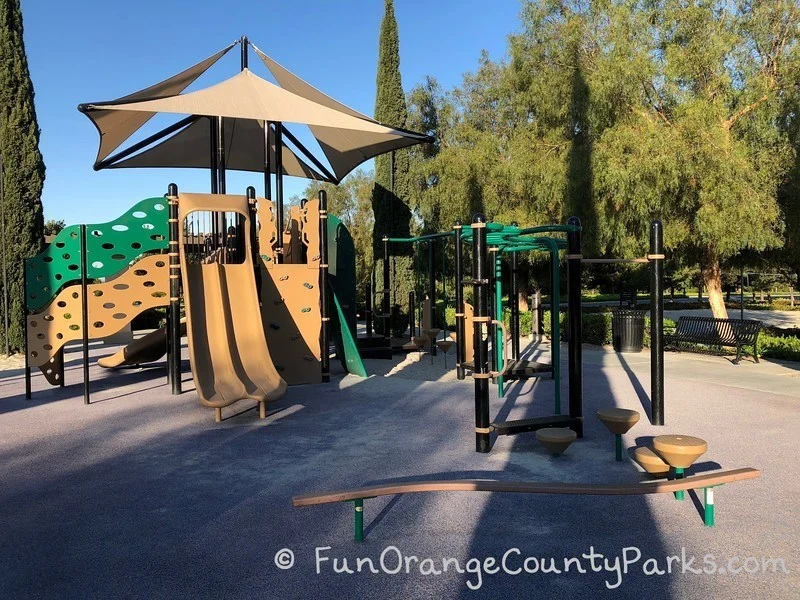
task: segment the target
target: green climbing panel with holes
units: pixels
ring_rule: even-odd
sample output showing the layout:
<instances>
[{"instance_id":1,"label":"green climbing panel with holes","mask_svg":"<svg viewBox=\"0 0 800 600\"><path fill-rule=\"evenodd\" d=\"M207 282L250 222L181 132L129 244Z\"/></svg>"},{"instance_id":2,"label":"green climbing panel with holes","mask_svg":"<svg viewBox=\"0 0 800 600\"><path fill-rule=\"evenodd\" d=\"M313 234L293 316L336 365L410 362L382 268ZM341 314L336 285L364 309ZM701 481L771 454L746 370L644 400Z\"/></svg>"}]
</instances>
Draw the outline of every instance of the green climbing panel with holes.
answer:
<instances>
[{"instance_id":1,"label":"green climbing panel with holes","mask_svg":"<svg viewBox=\"0 0 800 600\"><path fill-rule=\"evenodd\" d=\"M168 206L165 197L156 197L141 201L117 219L103 224L87 225L87 273L90 280L111 276L123 270L134 260L145 252L168 248ZM27 277L26 293L28 309L34 311L41 309L65 286L79 281L81 274L80 239L80 226L74 225L63 229L45 251L26 261Z\"/></svg>"}]
</instances>

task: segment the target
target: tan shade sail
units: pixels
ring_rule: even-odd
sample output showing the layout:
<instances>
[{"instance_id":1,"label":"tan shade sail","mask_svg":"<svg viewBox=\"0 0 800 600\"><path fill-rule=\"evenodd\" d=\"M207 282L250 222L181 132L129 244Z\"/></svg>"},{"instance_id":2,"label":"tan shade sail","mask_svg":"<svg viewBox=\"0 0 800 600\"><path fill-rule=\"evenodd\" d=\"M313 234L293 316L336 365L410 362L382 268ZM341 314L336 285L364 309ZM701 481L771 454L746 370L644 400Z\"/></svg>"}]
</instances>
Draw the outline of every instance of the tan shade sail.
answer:
<instances>
[{"instance_id":1,"label":"tan shade sail","mask_svg":"<svg viewBox=\"0 0 800 600\"><path fill-rule=\"evenodd\" d=\"M154 113L150 112L122 112L98 107L90 111L85 111L88 117L93 121L100 135L100 145L96 160L96 164L106 158L152 117ZM114 103L127 103L145 99L176 95L184 90L228 52L236 44L231 44L226 48L180 73L154 85L118 99Z\"/></svg>"},{"instance_id":2,"label":"tan shade sail","mask_svg":"<svg viewBox=\"0 0 800 600\"><path fill-rule=\"evenodd\" d=\"M399 129L393 129L404 136L389 140L384 137L373 135L372 131L345 132L334 126L322 124L309 124L310 129L326 156L336 176L340 180L353 169L364 161L384 153L421 143L432 141L428 136ZM375 120L337 101L306 82L269 57L259 49L252 46L281 87L311 101L360 119L377 124Z\"/></svg>"},{"instance_id":3,"label":"tan shade sail","mask_svg":"<svg viewBox=\"0 0 800 600\"><path fill-rule=\"evenodd\" d=\"M376 120L332 98L300 78L281 65L252 44L250 44L265 64L280 86L293 93L322 105L344 113L376 123Z\"/></svg>"},{"instance_id":4,"label":"tan shade sail","mask_svg":"<svg viewBox=\"0 0 800 600\"><path fill-rule=\"evenodd\" d=\"M214 86L193 92L161 98L109 104L88 104L83 109L90 117L95 110L138 114L143 113L167 113L193 115L219 116L230 118L305 124L321 128L324 139L323 148L338 180L362 162L380 153L427 141L428 136L384 126L374 121L351 115L318 103L276 86L245 69L236 75Z\"/></svg>"},{"instance_id":5,"label":"tan shade sail","mask_svg":"<svg viewBox=\"0 0 800 600\"><path fill-rule=\"evenodd\" d=\"M211 168L211 124L209 118L200 118L160 143L131 157L108 166L107 168L160 168ZM224 121L225 144L225 164L227 169L255 172L265 172L265 146L263 122L245 119L228 119ZM283 173L287 175L323 181L330 181L303 161L289 148L284 145L282 151ZM271 173L275 173L276 162L274 132L270 130L269 137Z\"/></svg>"}]
</instances>

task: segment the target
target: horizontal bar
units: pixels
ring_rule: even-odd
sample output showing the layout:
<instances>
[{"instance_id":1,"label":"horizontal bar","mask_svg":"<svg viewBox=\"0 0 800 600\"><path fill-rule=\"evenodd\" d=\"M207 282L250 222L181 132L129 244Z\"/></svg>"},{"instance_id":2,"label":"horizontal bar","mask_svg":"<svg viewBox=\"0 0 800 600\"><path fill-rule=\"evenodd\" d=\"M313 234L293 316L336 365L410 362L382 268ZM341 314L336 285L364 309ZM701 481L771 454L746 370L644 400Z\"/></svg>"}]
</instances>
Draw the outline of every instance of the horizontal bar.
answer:
<instances>
[{"instance_id":1,"label":"horizontal bar","mask_svg":"<svg viewBox=\"0 0 800 600\"><path fill-rule=\"evenodd\" d=\"M594 264L604 264L627 263L647 263L650 261L646 258L625 259L619 258L582 258L581 261L583 263Z\"/></svg>"}]
</instances>

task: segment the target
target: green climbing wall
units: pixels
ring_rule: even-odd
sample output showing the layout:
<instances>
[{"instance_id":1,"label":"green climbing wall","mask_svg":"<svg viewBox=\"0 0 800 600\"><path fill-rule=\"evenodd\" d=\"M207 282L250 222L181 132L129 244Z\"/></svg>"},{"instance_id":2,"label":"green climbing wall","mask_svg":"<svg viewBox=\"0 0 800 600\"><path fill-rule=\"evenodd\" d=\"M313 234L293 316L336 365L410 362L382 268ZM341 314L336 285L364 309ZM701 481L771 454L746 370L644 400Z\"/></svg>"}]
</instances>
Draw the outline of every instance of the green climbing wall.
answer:
<instances>
[{"instance_id":1,"label":"green climbing wall","mask_svg":"<svg viewBox=\"0 0 800 600\"><path fill-rule=\"evenodd\" d=\"M141 201L117 219L103 224L87 225L87 273L90 280L111 276L121 271L144 252L168 248L168 208L166 198L156 197ZM80 226L74 225L62 230L46 250L26 262L27 285L26 289L28 309L34 311L39 310L54 298L62 287L80 281L81 271L80 242Z\"/></svg>"}]
</instances>

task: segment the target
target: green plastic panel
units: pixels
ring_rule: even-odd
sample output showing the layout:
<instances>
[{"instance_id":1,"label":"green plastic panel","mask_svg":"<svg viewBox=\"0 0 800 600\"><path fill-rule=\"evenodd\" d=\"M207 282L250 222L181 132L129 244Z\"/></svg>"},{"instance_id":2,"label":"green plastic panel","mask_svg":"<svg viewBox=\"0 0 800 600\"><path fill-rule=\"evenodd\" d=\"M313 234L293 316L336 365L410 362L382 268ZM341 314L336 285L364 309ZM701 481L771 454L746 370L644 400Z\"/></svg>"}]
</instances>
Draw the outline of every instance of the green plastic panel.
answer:
<instances>
[{"instance_id":1,"label":"green plastic panel","mask_svg":"<svg viewBox=\"0 0 800 600\"><path fill-rule=\"evenodd\" d=\"M339 301L352 337L356 337L357 333L356 304L356 253L353 238L344 224L333 215L328 215L328 251L329 279L331 286Z\"/></svg>"},{"instance_id":2,"label":"green plastic panel","mask_svg":"<svg viewBox=\"0 0 800 600\"><path fill-rule=\"evenodd\" d=\"M343 365L349 373L362 377L368 377L365 367L358 351L356 342L347 325L346 318L339 300L334 290L333 297L337 312L338 319L332 320L333 337L337 348L337 353L341 352L344 356Z\"/></svg>"},{"instance_id":3,"label":"green plastic panel","mask_svg":"<svg viewBox=\"0 0 800 600\"><path fill-rule=\"evenodd\" d=\"M168 248L168 205L164 196L142 200L117 219L103 224L87 225L87 273L90 280L111 276L123 270L142 253ZM27 275L26 297L29 310L36 311L48 304L64 286L80 281L81 271L80 242L80 226L72 225L61 231L45 251L26 261Z\"/></svg>"}]
</instances>

